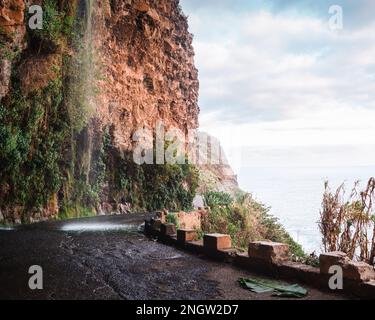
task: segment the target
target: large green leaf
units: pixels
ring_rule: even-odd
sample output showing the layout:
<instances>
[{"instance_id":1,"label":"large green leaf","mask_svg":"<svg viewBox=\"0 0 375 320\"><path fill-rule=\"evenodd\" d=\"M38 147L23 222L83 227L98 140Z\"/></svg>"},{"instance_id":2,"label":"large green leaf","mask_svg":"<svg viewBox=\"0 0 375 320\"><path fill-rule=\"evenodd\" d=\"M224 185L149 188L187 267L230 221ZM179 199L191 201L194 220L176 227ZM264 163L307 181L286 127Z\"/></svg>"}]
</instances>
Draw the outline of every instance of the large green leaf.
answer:
<instances>
[{"instance_id":1,"label":"large green leaf","mask_svg":"<svg viewBox=\"0 0 375 320\"><path fill-rule=\"evenodd\" d=\"M307 290L299 285L297 284L289 285L278 281L274 281L262 279L258 279L254 278L252 279L248 279L240 278L238 281L241 286L253 292L257 293L261 293L274 292L273 296L284 297L301 298L307 296Z\"/></svg>"}]
</instances>

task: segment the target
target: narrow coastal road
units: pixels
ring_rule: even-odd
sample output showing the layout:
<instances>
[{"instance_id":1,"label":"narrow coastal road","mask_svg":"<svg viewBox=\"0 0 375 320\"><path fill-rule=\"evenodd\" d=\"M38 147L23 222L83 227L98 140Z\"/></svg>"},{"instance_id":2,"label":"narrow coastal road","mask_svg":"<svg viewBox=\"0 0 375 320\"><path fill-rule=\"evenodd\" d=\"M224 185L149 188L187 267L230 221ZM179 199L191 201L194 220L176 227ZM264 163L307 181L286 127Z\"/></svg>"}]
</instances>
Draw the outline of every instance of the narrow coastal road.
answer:
<instances>
[{"instance_id":1,"label":"narrow coastal road","mask_svg":"<svg viewBox=\"0 0 375 320\"><path fill-rule=\"evenodd\" d=\"M127 215L125 216L108 216L58 222L48 222L20 227L14 230L0 230L0 299L177 299L271 299L271 295L257 295L242 289L236 283L237 277L252 276L247 272L228 265L214 262L147 239L137 230L148 215ZM29 277L28 270L31 265L40 265L43 269L43 290L30 290L28 286ZM310 288L308 299L342 299L343 297L320 292Z\"/></svg>"}]
</instances>

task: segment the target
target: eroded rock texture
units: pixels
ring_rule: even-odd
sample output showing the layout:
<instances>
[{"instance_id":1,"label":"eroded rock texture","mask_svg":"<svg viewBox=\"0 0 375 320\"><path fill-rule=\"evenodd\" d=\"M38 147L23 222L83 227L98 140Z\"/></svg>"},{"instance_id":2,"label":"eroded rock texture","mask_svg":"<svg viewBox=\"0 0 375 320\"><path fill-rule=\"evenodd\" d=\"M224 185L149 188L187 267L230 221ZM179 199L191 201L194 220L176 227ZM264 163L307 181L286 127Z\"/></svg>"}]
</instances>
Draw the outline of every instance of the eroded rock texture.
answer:
<instances>
[{"instance_id":1,"label":"eroded rock texture","mask_svg":"<svg viewBox=\"0 0 375 320\"><path fill-rule=\"evenodd\" d=\"M132 190L113 192L114 188L123 188L123 179L127 186L133 182L126 172L119 178L113 170L118 170L120 159L125 153L129 154L134 147L132 137L136 130L146 128L152 131L157 123L162 121L166 129L173 127L185 132L198 127L198 72L194 65L194 52L186 18L182 12L178 0L37 0L33 1L13 0L0 0L0 94L3 140L0 144L2 152L0 159L4 166L0 168L0 219L6 222L35 221L54 217L63 206L69 211L83 200L83 204L99 212L109 203L108 208L128 207L128 199L139 200ZM29 30L26 12L31 4L40 4L45 11L43 30ZM103 138L109 130L110 135L111 155L105 154L108 150L103 145ZM82 109L88 103L95 108L88 121L84 118L88 113ZM17 179L23 175L28 179ZM93 197L93 192L101 198Z\"/></svg>"},{"instance_id":2,"label":"eroded rock texture","mask_svg":"<svg viewBox=\"0 0 375 320\"><path fill-rule=\"evenodd\" d=\"M120 148L130 148L131 136L134 131L144 127L153 128L157 121L162 120L167 127L172 126L185 131L189 128L197 128L199 108L197 104L198 94L198 73L194 65L194 53L192 45L192 36L188 31L188 23L180 8L178 0L159 1L131 0L98 0L95 8L96 20L93 32L95 33L97 56L96 64L100 73L99 87L101 92L97 102L97 116L104 125L109 124L113 125L117 143ZM27 1L17 0L2 0L0 4L0 26L4 45L4 54L1 60L0 83L0 97L5 96L8 91L11 68L10 56L17 50L25 49L24 39L26 27L24 16ZM35 83L43 82L48 83L51 63L42 57L31 61L35 70L34 75L38 78L46 77ZM26 91L32 91L35 80L23 78ZM23 68L27 68L30 58ZM60 1L62 7L65 1Z\"/></svg>"},{"instance_id":3,"label":"eroded rock texture","mask_svg":"<svg viewBox=\"0 0 375 320\"><path fill-rule=\"evenodd\" d=\"M154 128L157 121L163 121L166 127L175 127L185 132L189 129L198 127L198 73L194 65L194 53L192 45L192 36L188 31L187 19L182 13L177 0L148 0L113 0L109 5L103 1L105 20L100 32L101 43L100 50L103 67L103 78L100 82L101 96L97 107L102 120L113 125L116 142L121 149L131 149L131 137L134 131L143 128Z\"/></svg>"},{"instance_id":4,"label":"eroded rock texture","mask_svg":"<svg viewBox=\"0 0 375 320\"><path fill-rule=\"evenodd\" d=\"M15 51L25 49L24 38L26 29L24 23L24 18L25 2L22 0L0 0L0 37L1 42L0 51L0 101L8 92L11 73L11 59Z\"/></svg>"}]
</instances>

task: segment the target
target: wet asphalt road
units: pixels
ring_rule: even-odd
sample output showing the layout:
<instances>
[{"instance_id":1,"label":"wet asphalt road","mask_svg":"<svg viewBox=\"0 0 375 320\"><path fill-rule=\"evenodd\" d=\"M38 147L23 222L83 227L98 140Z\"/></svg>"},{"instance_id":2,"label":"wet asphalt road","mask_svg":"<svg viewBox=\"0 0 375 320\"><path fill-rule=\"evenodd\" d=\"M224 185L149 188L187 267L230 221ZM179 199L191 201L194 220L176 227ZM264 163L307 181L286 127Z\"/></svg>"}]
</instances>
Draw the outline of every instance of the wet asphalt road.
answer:
<instances>
[{"instance_id":1,"label":"wet asphalt road","mask_svg":"<svg viewBox=\"0 0 375 320\"><path fill-rule=\"evenodd\" d=\"M238 277L251 276L251 274L224 264L214 262L150 240L137 230L148 215L127 215L125 216L108 216L58 222L48 222L20 227L15 230L0 230L0 299L163 299L270 299L270 295L256 295L240 288L236 283ZM40 265L43 270L43 290L30 290L28 286L29 277L28 270L31 265ZM337 299L342 297L323 293L310 289L308 299Z\"/></svg>"}]
</instances>

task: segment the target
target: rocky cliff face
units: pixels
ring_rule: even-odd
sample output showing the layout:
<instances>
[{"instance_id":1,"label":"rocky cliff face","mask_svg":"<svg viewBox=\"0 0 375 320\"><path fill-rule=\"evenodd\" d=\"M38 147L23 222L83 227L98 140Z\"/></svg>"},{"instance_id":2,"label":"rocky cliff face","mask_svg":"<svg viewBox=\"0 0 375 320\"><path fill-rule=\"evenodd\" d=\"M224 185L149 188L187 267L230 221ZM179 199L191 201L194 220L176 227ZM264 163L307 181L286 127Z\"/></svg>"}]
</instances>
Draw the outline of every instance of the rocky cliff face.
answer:
<instances>
[{"instance_id":1,"label":"rocky cliff face","mask_svg":"<svg viewBox=\"0 0 375 320\"><path fill-rule=\"evenodd\" d=\"M202 164L199 167L199 186L197 191L202 194L211 191L225 192L235 197L240 190L237 179L237 176L228 162L226 155L218 139L204 132L200 132L200 135L206 136L207 142L207 152L199 152L199 158ZM206 150L205 146L199 145L199 150ZM212 158L216 158L215 162Z\"/></svg>"},{"instance_id":2,"label":"rocky cliff face","mask_svg":"<svg viewBox=\"0 0 375 320\"><path fill-rule=\"evenodd\" d=\"M137 166L129 160L133 148L132 135L136 130L145 128L153 130L158 122L162 121L166 128L173 127L185 132L198 127L198 73L194 65L194 52L186 18L182 12L178 0L37 0L33 1L13 0L0 0L0 7L0 141L0 221L14 223L42 220L60 215L68 217L96 213L110 213L114 211L168 209L182 209L189 206L197 186L197 171L191 166ZM30 16L27 12L30 4L39 4L43 9L43 30L31 30L27 27Z\"/></svg>"},{"instance_id":3,"label":"rocky cliff face","mask_svg":"<svg viewBox=\"0 0 375 320\"><path fill-rule=\"evenodd\" d=\"M2 0L0 3L0 27L1 37L0 50L1 54L0 67L0 101L8 92L11 73L11 63L12 55L19 50L23 50L25 47L24 35L25 37L26 29L24 19L25 2L22 0Z\"/></svg>"},{"instance_id":4,"label":"rocky cliff face","mask_svg":"<svg viewBox=\"0 0 375 320\"><path fill-rule=\"evenodd\" d=\"M178 0L159 1L131 0L96 0L95 5L94 30L96 67L100 75L94 80L100 89L100 95L95 103L97 110L96 117L105 125L113 125L116 143L122 148L130 148L131 135L135 130L145 127L153 128L158 121L163 121L167 127L172 126L185 131L190 128L198 128L198 73L194 65L194 53L192 45L192 36L188 31L187 19L182 13ZM11 56L17 52L25 50L26 46L25 35L27 22L24 16L27 3L38 3L43 7L43 1L3 0L0 4L0 28L2 36L2 52L0 80L0 99L8 93L11 70ZM35 72L28 73L29 78L24 80L26 90L39 89L47 84L50 77L48 67L54 64L54 61L44 61L54 59L49 55L41 55L39 59L31 59ZM65 1L58 1L60 8L64 8ZM29 69L30 65L26 65L23 69Z\"/></svg>"},{"instance_id":5,"label":"rocky cliff face","mask_svg":"<svg viewBox=\"0 0 375 320\"><path fill-rule=\"evenodd\" d=\"M163 1L146 0L127 1L112 1L109 7L104 10L104 24L100 31L101 43L100 50L103 66L103 79L100 84L102 94L98 107L101 117L105 122L113 124L116 143L122 149L130 148L131 136L134 131L141 128L154 128L158 121L163 121L166 127L175 127L185 132L189 129L198 127L198 73L194 65L194 53L192 45L192 36L188 31L187 21L180 8L177 0Z\"/></svg>"},{"instance_id":6,"label":"rocky cliff face","mask_svg":"<svg viewBox=\"0 0 375 320\"><path fill-rule=\"evenodd\" d=\"M2 0L0 4L0 100L1 135L0 150L0 220L11 223L34 221L53 217L62 212L65 216L117 211L125 211L134 208L156 209L163 206L182 207L189 202L195 188L194 172L189 166L181 168L148 168L135 166L128 157L133 149L132 135L136 130L144 128L153 130L159 120L167 127L175 127L184 132L198 127L198 80L193 58L192 37L188 30L187 20L180 8L178 0L159 1L143 0L46 0L42 1ZM28 6L38 3L43 9L43 30L28 29Z\"/></svg>"}]
</instances>

